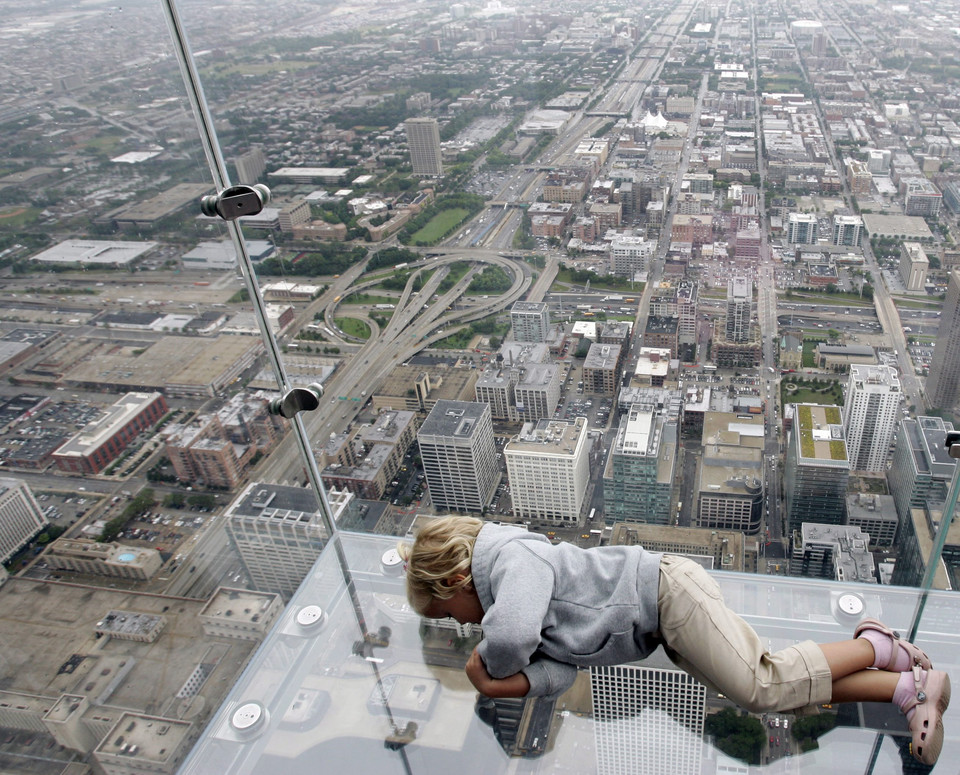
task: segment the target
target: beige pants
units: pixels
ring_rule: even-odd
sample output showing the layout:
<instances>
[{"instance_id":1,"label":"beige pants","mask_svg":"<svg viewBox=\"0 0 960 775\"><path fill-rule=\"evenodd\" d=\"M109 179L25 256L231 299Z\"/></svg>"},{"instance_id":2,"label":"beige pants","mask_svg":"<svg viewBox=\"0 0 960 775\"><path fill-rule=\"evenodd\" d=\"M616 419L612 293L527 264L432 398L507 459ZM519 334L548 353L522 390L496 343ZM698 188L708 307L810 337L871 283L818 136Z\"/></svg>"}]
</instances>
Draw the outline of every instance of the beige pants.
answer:
<instances>
[{"instance_id":1,"label":"beige pants","mask_svg":"<svg viewBox=\"0 0 960 775\"><path fill-rule=\"evenodd\" d=\"M813 641L806 641L771 654L764 649L756 632L742 619L724 604L718 585L697 563L682 557L664 555L661 560L658 605L660 621L659 634L668 655L673 662L705 684L722 693L742 707L752 712L791 710L830 702L832 690L830 669L823 652Z\"/></svg>"}]
</instances>

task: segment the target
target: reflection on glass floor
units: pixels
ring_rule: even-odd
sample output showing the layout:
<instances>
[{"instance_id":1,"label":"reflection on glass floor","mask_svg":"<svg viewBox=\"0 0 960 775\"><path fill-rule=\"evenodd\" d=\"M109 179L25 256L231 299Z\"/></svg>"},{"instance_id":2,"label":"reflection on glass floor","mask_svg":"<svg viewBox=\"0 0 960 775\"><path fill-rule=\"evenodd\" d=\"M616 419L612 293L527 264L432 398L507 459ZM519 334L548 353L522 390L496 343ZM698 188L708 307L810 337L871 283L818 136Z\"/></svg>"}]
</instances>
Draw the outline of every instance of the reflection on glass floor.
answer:
<instances>
[{"instance_id":1,"label":"reflection on glass floor","mask_svg":"<svg viewBox=\"0 0 960 775\"><path fill-rule=\"evenodd\" d=\"M349 772L450 773L542 772L547 773L745 773L749 772L886 773L925 772L906 752L905 721L891 705L868 704L836 706L800 720L789 713L745 718L726 701L674 668L660 651L636 665L582 672L575 686L557 701L481 701L461 670L478 634L424 623L406 606L401 568L390 538L342 533L329 544L186 761L181 773L285 773ZM896 628L907 629L919 594L912 589L716 573L726 598L775 649L809 638L822 642L848 638L860 617L877 616ZM918 639L937 667L952 672L956 664L960 607L948 592L930 596ZM956 714L948 712L940 768L946 771L960 750L953 721ZM755 769L719 749L747 751L761 766Z\"/></svg>"}]
</instances>

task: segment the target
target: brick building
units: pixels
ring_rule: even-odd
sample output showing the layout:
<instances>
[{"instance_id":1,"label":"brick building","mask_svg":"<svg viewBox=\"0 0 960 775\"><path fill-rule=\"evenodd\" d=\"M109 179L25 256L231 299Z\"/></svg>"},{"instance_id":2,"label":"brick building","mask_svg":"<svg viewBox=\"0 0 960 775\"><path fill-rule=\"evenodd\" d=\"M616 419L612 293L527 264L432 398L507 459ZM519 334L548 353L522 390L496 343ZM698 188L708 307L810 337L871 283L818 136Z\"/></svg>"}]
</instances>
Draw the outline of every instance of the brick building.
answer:
<instances>
[{"instance_id":1,"label":"brick building","mask_svg":"<svg viewBox=\"0 0 960 775\"><path fill-rule=\"evenodd\" d=\"M141 432L154 427L169 410L164 396L159 393L131 393L126 394L108 409L105 417L89 425L66 442L52 455L59 470L73 473L96 474L102 471L121 454L128 444Z\"/></svg>"}]
</instances>

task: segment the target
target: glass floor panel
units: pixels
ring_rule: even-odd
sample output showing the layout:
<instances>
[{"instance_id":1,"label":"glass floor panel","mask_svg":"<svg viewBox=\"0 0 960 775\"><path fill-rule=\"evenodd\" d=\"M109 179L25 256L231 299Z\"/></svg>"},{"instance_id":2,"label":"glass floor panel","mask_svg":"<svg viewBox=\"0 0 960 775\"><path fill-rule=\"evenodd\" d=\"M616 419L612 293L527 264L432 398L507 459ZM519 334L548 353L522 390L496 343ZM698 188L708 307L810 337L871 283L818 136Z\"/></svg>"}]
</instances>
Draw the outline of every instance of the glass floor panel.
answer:
<instances>
[{"instance_id":1,"label":"glass floor panel","mask_svg":"<svg viewBox=\"0 0 960 775\"><path fill-rule=\"evenodd\" d=\"M391 538L345 533L330 542L183 765L183 775L217 772L291 775L322 772L393 773L573 773L834 772L895 773L919 771L907 751L906 721L892 706L871 703L838 705L802 718L786 713L747 718L727 700L676 671L660 649L645 662L605 671L582 670L575 685L556 701L508 700L482 703L461 670L479 634L455 630L451 619L436 625L422 621L406 605L401 567ZM856 622L865 616L879 617L894 627L907 629L919 595L914 589L715 572L728 604L741 613L774 650L808 638L822 643L849 637ZM930 595L918 639L938 668L950 670L956 665L958 612L949 592ZM947 737L940 763L951 761L958 751L950 711L946 719ZM723 752L736 750L738 738L759 769ZM735 730L716 725L733 719Z\"/></svg>"}]
</instances>

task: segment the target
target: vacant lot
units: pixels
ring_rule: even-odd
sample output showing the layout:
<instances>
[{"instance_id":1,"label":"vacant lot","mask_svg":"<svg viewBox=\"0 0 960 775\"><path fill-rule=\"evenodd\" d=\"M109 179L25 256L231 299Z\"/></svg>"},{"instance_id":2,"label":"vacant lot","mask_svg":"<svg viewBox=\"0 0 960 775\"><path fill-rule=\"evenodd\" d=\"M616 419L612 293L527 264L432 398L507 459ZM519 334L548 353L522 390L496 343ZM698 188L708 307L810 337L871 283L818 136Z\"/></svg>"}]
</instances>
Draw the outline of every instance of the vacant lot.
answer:
<instances>
[{"instance_id":1,"label":"vacant lot","mask_svg":"<svg viewBox=\"0 0 960 775\"><path fill-rule=\"evenodd\" d=\"M453 208L439 213L435 216L424 226L411 236L411 243L416 244L431 244L437 242L468 217L470 213L466 208Z\"/></svg>"}]
</instances>

